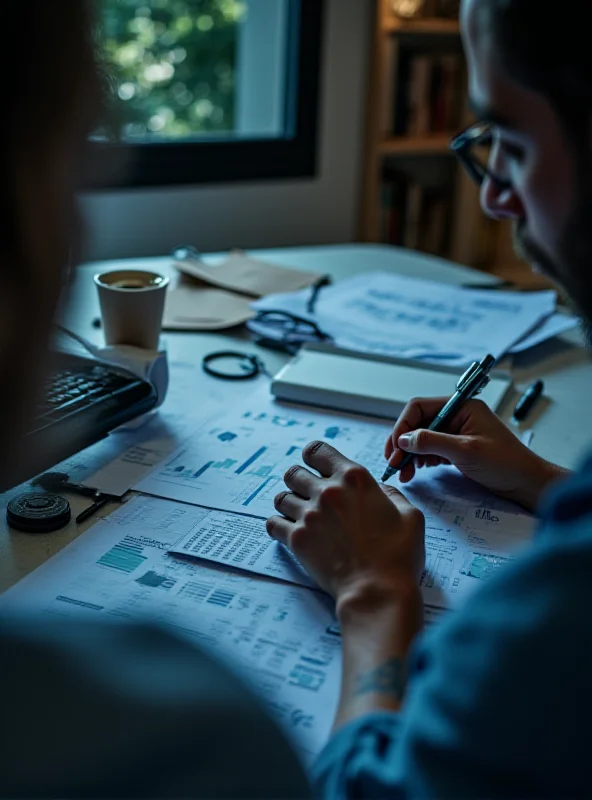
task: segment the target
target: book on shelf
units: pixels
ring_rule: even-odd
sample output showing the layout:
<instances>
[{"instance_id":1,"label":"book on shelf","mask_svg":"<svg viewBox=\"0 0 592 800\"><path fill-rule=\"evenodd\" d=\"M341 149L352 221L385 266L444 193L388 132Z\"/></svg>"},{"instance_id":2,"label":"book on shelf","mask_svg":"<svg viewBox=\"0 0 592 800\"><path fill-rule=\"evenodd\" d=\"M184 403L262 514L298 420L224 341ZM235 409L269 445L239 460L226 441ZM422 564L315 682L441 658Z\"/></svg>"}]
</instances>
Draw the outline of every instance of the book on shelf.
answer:
<instances>
[{"instance_id":1,"label":"book on shelf","mask_svg":"<svg viewBox=\"0 0 592 800\"><path fill-rule=\"evenodd\" d=\"M438 133L455 132L460 124L464 92L464 80L463 61L460 53L415 52L402 49L396 66L392 56L388 59L390 74L385 82L383 103L382 132L385 137L420 137ZM396 81L393 75L397 69Z\"/></svg>"},{"instance_id":2,"label":"book on shelf","mask_svg":"<svg viewBox=\"0 0 592 800\"><path fill-rule=\"evenodd\" d=\"M422 207L424 194L422 184L416 180L410 180L408 183L406 197L405 220L403 235L403 246L409 249L418 249L421 238Z\"/></svg>"},{"instance_id":3,"label":"book on shelf","mask_svg":"<svg viewBox=\"0 0 592 800\"><path fill-rule=\"evenodd\" d=\"M442 256L447 255L451 194L449 185L437 187L427 185L420 180L395 170L385 170L381 191L381 238L383 242Z\"/></svg>"}]
</instances>

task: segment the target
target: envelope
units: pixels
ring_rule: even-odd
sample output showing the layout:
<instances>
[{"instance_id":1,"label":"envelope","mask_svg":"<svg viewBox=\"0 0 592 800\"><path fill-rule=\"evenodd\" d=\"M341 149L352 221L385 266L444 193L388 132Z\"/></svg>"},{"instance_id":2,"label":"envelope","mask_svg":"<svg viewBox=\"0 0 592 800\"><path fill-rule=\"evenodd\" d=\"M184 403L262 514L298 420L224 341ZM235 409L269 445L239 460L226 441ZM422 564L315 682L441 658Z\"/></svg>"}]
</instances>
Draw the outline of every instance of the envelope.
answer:
<instances>
[{"instance_id":1,"label":"envelope","mask_svg":"<svg viewBox=\"0 0 592 800\"><path fill-rule=\"evenodd\" d=\"M271 294L295 291L311 286L321 278L321 274L281 267L251 258L239 251L233 251L223 263L213 266L206 264L195 258L175 262L175 268L184 275L207 283L207 284L253 297L260 297Z\"/></svg>"},{"instance_id":2,"label":"envelope","mask_svg":"<svg viewBox=\"0 0 592 800\"><path fill-rule=\"evenodd\" d=\"M176 288L169 289L165 302L163 321L163 330L216 331L236 326L252 318L256 313L250 307L251 300L247 297L231 292L204 286L198 287L180 283Z\"/></svg>"}]
</instances>

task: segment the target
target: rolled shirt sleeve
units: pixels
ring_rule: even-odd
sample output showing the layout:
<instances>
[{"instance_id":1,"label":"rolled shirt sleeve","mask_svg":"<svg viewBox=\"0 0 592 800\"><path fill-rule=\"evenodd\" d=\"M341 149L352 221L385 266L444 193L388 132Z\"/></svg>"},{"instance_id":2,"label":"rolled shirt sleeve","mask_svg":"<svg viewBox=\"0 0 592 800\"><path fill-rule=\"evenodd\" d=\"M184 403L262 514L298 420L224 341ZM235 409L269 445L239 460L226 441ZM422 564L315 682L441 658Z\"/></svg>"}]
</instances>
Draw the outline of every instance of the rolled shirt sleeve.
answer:
<instances>
[{"instance_id":1,"label":"rolled shirt sleeve","mask_svg":"<svg viewBox=\"0 0 592 800\"><path fill-rule=\"evenodd\" d=\"M589 620L592 597L592 518L586 514L577 521L567 520L541 538L542 544L482 587L468 604L428 631L412 659L407 697L400 713L376 713L352 722L336 733L316 763L314 775L318 797L408 798L443 797L459 798L567 796L590 793L588 721L592 714L592 625Z\"/></svg>"}]
</instances>

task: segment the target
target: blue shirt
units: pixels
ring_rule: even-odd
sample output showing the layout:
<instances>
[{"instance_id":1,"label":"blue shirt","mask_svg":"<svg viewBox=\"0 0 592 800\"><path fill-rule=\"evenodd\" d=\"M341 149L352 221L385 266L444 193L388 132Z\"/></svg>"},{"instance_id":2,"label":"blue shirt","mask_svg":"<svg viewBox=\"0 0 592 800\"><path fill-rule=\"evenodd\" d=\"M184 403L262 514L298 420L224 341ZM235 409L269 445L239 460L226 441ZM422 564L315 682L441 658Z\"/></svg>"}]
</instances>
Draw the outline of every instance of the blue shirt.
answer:
<instances>
[{"instance_id":1,"label":"blue shirt","mask_svg":"<svg viewBox=\"0 0 592 800\"><path fill-rule=\"evenodd\" d=\"M323 797L408 798L566 797L592 794L590 731L592 719L592 460L584 469L554 490L542 510L540 531L529 553L491 579L467 605L427 632L412 658L407 697L400 713L374 712L339 729L321 755L315 769L317 794Z\"/></svg>"}]
</instances>

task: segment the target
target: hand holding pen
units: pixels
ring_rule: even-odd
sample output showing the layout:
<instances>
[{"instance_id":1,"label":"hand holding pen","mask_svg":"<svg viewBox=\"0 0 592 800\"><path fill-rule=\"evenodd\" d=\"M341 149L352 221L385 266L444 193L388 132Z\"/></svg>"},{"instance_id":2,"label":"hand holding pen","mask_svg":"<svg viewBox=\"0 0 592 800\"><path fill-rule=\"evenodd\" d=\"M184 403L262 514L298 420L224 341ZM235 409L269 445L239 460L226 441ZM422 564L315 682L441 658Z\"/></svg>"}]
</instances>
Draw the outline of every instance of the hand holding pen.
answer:
<instances>
[{"instance_id":1,"label":"hand holding pen","mask_svg":"<svg viewBox=\"0 0 592 800\"><path fill-rule=\"evenodd\" d=\"M429 425L428 431L435 432L445 429L448 424L455 416L465 403L480 393L490 380L489 373L495 363L495 358L491 355L487 355L479 362L474 362L458 380L454 394L436 414ZM413 455L409 453L397 464L389 464L382 478L382 482L388 481L393 475L402 470L412 461Z\"/></svg>"},{"instance_id":2,"label":"hand holding pen","mask_svg":"<svg viewBox=\"0 0 592 800\"><path fill-rule=\"evenodd\" d=\"M441 431L428 429L450 398L420 398L409 403L399 417L385 445L385 456L391 466L400 468L402 462L409 454L413 456L399 472L399 482L405 484L412 480L418 469L451 463L463 474L501 497L514 501L530 511L534 510L542 493L550 482L563 475L563 470L539 457L525 446L503 422L480 400L474 399L466 401Z\"/></svg>"}]
</instances>

